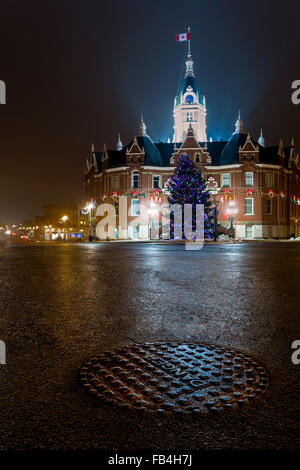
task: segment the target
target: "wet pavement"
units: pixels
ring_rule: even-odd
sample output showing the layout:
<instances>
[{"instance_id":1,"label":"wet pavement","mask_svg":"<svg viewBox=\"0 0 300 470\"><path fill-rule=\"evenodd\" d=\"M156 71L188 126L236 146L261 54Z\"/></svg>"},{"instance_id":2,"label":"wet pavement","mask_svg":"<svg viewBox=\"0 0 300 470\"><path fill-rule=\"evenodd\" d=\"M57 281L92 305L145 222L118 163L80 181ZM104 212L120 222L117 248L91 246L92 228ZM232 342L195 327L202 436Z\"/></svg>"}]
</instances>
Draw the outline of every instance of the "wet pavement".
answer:
<instances>
[{"instance_id":1,"label":"wet pavement","mask_svg":"<svg viewBox=\"0 0 300 470\"><path fill-rule=\"evenodd\" d=\"M117 450L151 449L155 450L232 449L300 449L300 367L291 363L291 343L300 337L300 242L250 242L241 244L205 246L201 251L185 251L183 245L124 243L107 243L91 245L52 244L10 245L4 253L0 252L0 339L5 341L7 349L7 365L0 365L0 449L90 449ZM269 388L264 395L245 406L205 415L154 414L119 408L92 398L80 388L78 380L79 367L102 352L134 343L152 342L203 343L241 351L258 361L270 374Z\"/></svg>"}]
</instances>

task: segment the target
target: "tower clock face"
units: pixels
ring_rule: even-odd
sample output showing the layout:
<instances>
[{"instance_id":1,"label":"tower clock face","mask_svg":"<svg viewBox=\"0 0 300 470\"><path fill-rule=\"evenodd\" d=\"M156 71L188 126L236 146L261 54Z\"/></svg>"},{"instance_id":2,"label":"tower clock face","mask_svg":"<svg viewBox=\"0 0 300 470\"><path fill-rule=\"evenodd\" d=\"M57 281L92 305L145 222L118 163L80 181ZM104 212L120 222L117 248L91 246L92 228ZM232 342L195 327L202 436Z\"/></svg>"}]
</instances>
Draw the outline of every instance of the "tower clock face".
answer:
<instances>
[{"instance_id":1,"label":"tower clock face","mask_svg":"<svg viewBox=\"0 0 300 470\"><path fill-rule=\"evenodd\" d=\"M189 94L186 96L186 101L187 103L191 103L195 100L194 99L193 95Z\"/></svg>"}]
</instances>

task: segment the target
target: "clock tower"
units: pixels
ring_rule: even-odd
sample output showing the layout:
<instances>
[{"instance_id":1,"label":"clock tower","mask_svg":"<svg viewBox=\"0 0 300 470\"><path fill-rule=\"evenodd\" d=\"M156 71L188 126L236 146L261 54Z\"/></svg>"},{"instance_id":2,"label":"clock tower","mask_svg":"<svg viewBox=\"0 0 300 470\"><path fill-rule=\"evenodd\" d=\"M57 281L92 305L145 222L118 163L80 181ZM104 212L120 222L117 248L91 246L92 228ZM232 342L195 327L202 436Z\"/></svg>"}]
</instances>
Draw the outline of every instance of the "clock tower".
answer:
<instances>
[{"instance_id":1,"label":"clock tower","mask_svg":"<svg viewBox=\"0 0 300 470\"><path fill-rule=\"evenodd\" d=\"M205 97L201 95L198 86L193 70L193 62L190 50L190 41L188 41L188 50L186 64L186 70L185 75L178 93L174 101L174 108L173 112L174 120L174 129L173 142L175 143L184 141L187 135L188 128L191 125L194 131L195 138L199 142L207 142L206 127L206 106Z\"/></svg>"}]
</instances>

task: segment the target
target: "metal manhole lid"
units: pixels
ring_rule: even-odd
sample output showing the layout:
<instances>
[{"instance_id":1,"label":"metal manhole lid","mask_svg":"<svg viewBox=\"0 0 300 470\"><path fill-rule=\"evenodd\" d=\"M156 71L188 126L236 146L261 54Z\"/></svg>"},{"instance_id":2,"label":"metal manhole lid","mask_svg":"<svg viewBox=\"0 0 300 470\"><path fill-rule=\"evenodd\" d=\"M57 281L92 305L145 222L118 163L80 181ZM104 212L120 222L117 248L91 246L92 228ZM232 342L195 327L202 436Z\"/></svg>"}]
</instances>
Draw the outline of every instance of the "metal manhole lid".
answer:
<instances>
[{"instance_id":1,"label":"metal manhole lid","mask_svg":"<svg viewBox=\"0 0 300 470\"><path fill-rule=\"evenodd\" d=\"M141 411L206 413L241 405L259 397L267 390L269 381L267 372L258 362L241 352L220 347L200 344L175 343L155 343L133 344L126 347L101 354L88 362L81 367L79 376L82 387L94 397L104 402L113 404L125 408L133 408Z\"/></svg>"}]
</instances>

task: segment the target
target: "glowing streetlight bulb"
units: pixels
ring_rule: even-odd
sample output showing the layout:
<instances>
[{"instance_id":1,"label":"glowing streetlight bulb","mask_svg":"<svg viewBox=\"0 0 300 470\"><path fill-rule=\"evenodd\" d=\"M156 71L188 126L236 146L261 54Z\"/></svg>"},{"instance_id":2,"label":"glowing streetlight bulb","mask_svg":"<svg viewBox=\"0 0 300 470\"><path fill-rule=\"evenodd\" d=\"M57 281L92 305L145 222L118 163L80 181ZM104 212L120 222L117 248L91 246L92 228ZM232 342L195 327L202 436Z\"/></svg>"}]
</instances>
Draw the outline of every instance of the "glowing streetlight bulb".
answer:
<instances>
[{"instance_id":1,"label":"glowing streetlight bulb","mask_svg":"<svg viewBox=\"0 0 300 470\"><path fill-rule=\"evenodd\" d=\"M64 215L61 219L64 223L67 219L68 221L68 216L66 215Z\"/></svg>"}]
</instances>

